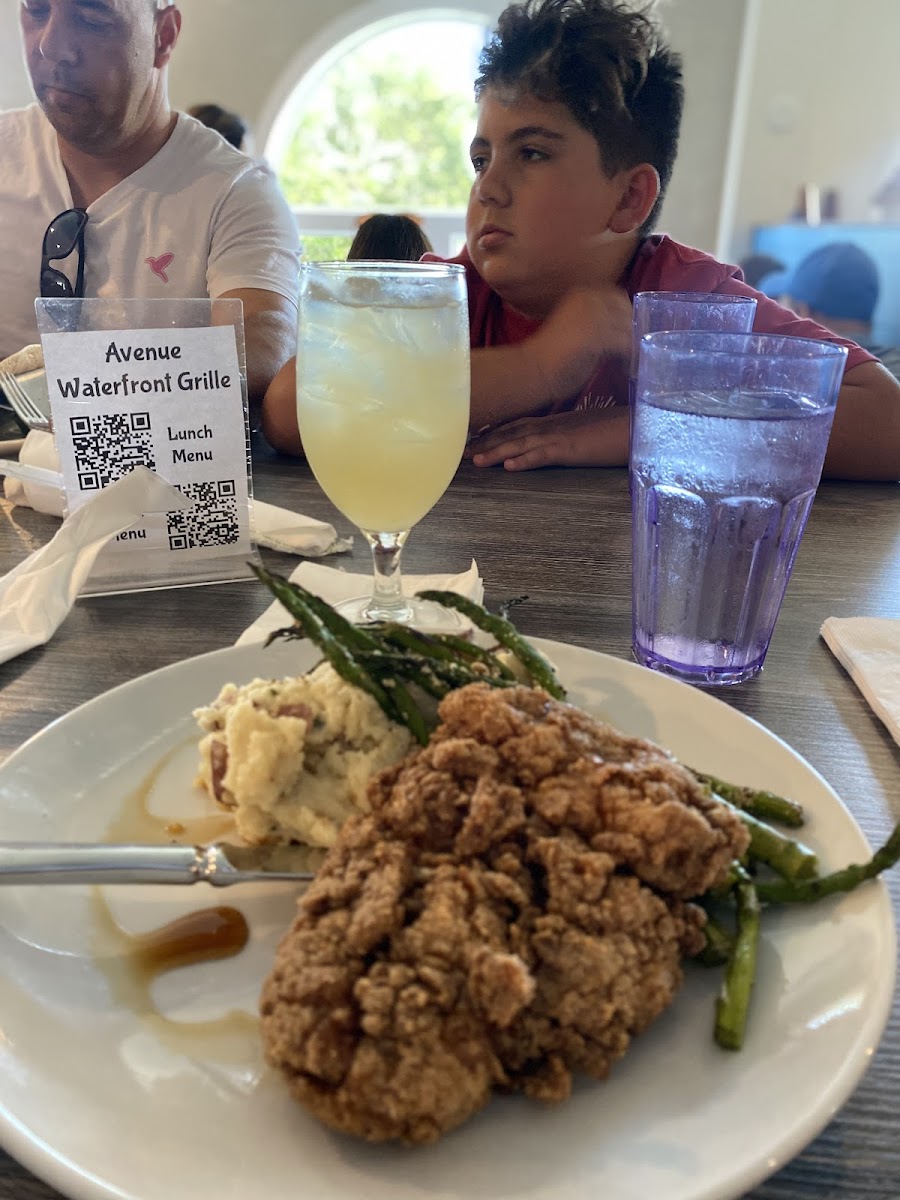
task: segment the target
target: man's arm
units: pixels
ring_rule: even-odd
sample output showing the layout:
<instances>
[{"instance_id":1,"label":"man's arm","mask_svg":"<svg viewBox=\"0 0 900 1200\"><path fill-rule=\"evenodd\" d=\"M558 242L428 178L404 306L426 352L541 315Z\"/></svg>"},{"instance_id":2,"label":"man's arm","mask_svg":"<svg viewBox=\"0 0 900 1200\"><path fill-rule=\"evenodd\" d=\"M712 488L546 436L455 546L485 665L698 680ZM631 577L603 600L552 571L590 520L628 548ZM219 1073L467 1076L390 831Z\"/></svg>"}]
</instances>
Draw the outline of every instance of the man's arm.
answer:
<instances>
[{"instance_id":1,"label":"man's arm","mask_svg":"<svg viewBox=\"0 0 900 1200\"><path fill-rule=\"evenodd\" d=\"M598 290L579 288L568 292L535 333L519 344L472 350L472 370L470 427L476 430L538 413L552 404L575 396L590 378L601 355L614 355L628 359L631 353L632 306L627 293L617 287Z\"/></svg>"},{"instance_id":2,"label":"man's arm","mask_svg":"<svg viewBox=\"0 0 900 1200\"><path fill-rule=\"evenodd\" d=\"M295 349L296 329L296 310L291 301L276 293L254 288L228 290L217 298L242 300L246 356L248 393L251 404L260 403L275 376Z\"/></svg>"},{"instance_id":3,"label":"man's arm","mask_svg":"<svg viewBox=\"0 0 900 1200\"><path fill-rule=\"evenodd\" d=\"M823 471L824 477L874 481L900 481L900 383L879 363L869 361L859 364L846 372L840 391Z\"/></svg>"},{"instance_id":4,"label":"man's arm","mask_svg":"<svg viewBox=\"0 0 900 1200\"><path fill-rule=\"evenodd\" d=\"M254 405L260 405L278 373L296 349L299 254L299 240L296 223L270 170L253 163L231 187L215 216L207 268L207 284L210 297L239 298L243 304L249 398Z\"/></svg>"},{"instance_id":5,"label":"man's arm","mask_svg":"<svg viewBox=\"0 0 900 1200\"><path fill-rule=\"evenodd\" d=\"M298 427L296 397L296 356L292 356L281 368L274 377L264 395L262 405L262 433L271 446L283 453L298 456L304 454Z\"/></svg>"}]
</instances>

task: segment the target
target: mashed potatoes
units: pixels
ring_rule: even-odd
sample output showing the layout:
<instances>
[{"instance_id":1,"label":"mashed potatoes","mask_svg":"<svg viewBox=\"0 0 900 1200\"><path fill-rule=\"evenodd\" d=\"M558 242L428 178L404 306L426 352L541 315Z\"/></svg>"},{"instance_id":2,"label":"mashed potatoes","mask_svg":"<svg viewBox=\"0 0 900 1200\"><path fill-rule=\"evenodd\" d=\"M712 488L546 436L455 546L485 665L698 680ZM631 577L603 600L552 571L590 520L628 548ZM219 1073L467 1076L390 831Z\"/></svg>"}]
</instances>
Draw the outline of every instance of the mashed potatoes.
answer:
<instances>
[{"instance_id":1,"label":"mashed potatoes","mask_svg":"<svg viewBox=\"0 0 900 1200\"><path fill-rule=\"evenodd\" d=\"M249 843L298 841L323 848L332 845L343 822L353 809L367 811L366 788L371 775L401 759L412 748L413 740L407 729L388 720L372 696L344 682L328 663L323 663L306 676L277 680L257 679L243 686L227 684L212 704L193 713L205 734L199 745L201 759L198 781L215 800L234 811L238 833Z\"/></svg>"}]
</instances>

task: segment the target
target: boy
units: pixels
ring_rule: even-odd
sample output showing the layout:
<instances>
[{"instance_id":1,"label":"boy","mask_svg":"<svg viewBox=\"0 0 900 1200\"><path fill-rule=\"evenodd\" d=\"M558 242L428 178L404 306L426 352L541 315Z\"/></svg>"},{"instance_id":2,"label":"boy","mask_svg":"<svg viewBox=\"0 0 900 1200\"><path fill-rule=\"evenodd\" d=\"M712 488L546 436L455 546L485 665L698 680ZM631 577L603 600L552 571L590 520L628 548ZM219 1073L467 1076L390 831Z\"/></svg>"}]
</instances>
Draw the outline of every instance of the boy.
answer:
<instances>
[{"instance_id":1,"label":"boy","mask_svg":"<svg viewBox=\"0 0 900 1200\"><path fill-rule=\"evenodd\" d=\"M650 17L614 0L532 0L507 7L483 56L476 88L480 117L471 152L475 175L467 216L467 248L454 260L467 268L472 354L472 430L481 430L467 451L478 465L520 470L546 465L624 465L628 458L627 374L631 340L631 297L641 290L717 291L758 296L756 331L844 341L811 321L802 319L744 284L739 270L660 235L649 236L675 161L683 98L680 59L663 45ZM847 341L849 355L825 466L827 475L863 479L900 479L900 386L865 350Z\"/></svg>"}]
</instances>

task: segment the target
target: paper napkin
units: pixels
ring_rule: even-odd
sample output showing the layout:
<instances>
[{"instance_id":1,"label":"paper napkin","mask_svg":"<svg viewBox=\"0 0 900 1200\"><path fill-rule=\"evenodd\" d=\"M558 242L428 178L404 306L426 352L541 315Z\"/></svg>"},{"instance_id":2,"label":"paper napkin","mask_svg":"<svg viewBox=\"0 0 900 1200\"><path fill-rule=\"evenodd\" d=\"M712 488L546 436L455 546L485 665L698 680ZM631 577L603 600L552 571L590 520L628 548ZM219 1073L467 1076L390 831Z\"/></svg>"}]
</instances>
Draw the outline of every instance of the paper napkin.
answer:
<instances>
[{"instance_id":1,"label":"paper napkin","mask_svg":"<svg viewBox=\"0 0 900 1200\"><path fill-rule=\"evenodd\" d=\"M874 711L887 727L896 742L900 745L900 619L878 618L828 618L821 627L821 635L840 663L847 671Z\"/></svg>"},{"instance_id":2,"label":"paper napkin","mask_svg":"<svg viewBox=\"0 0 900 1200\"><path fill-rule=\"evenodd\" d=\"M36 370L42 369L44 365L43 353L40 343L29 344L0 362L0 369L14 375L24 374Z\"/></svg>"},{"instance_id":3,"label":"paper napkin","mask_svg":"<svg viewBox=\"0 0 900 1200\"><path fill-rule=\"evenodd\" d=\"M332 525L251 498L250 507L251 536L258 544L285 553L316 557L349 551L352 546L352 539L340 539ZM4 485L5 497L16 505L29 506L40 512L61 517L64 509L64 496L61 479L56 487L24 481L7 476ZM59 460L53 435L47 432L31 430L18 454L19 463L59 471Z\"/></svg>"},{"instance_id":4,"label":"paper napkin","mask_svg":"<svg viewBox=\"0 0 900 1200\"><path fill-rule=\"evenodd\" d=\"M6 476L4 483L4 495L15 505L32 508L39 512L62 518L64 508L64 496L61 477L58 486L37 484ZM47 431L31 430L20 447L18 457L20 463L59 472L59 460L53 435Z\"/></svg>"},{"instance_id":5,"label":"paper napkin","mask_svg":"<svg viewBox=\"0 0 900 1200\"><path fill-rule=\"evenodd\" d=\"M100 551L109 540L136 522L145 513L163 512L190 507L191 502L158 475L144 467L139 467L104 490L66 519L50 542L31 555L0 580L0 663L50 639L68 614Z\"/></svg>"},{"instance_id":6,"label":"paper napkin","mask_svg":"<svg viewBox=\"0 0 900 1200\"><path fill-rule=\"evenodd\" d=\"M285 553L316 557L349 551L352 547L352 539L339 538L331 524L306 517L285 509L262 502L254 498L250 502L250 517L251 533L257 544Z\"/></svg>"},{"instance_id":7,"label":"paper napkin","mask_svg":"<svg viewBox=\"0 0 900 1200\"><path fill-rule=\"evenodd\" d=\"M348 572L315 563L303 562L291 573L290 579L318 595L332 604L371 593L373 576ZM484 586L476 564L473 559L468 571L455 575L409 575L402 578L403 594L412 595L421 590L433 589L454 591L479 603L483 600ZM292 623L292 619L278 601L274 601L237 639L236 645L264 642L269 634Z\"/></svg>"}]
</instances>

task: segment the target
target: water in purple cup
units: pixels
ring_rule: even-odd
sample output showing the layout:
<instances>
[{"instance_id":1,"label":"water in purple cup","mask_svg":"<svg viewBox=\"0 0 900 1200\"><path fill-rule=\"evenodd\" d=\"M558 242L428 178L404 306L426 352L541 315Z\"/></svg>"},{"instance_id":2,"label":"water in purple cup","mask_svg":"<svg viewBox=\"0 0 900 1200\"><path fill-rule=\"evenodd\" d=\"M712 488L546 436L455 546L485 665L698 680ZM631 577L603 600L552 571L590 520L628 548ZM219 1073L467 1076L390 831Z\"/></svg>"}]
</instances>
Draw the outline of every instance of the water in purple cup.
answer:
<instances>
[{"instance_id":1,"label":"water in purple cup","mask_svg":"<svg viewBox=\"0 0 900 1200\"><path fill-rule=\"evenodd\" d=\"M633 520L633 651L638 662L696 684L730 684L749 679L761 670L821 472L845 355L833 344L807 342L798 348L784 345L801 341L761 335L656 334L641 353L651 360L639 375L631 465ZM696 338L716 339L722 361L717 364L708 340L706 366L697 364L704 347ZM666 358L682 353L678 343L660 344L665 339L691 339L691 349L679 364ZM816 360L814 346L824 346L822 363Z\"/></svg>"},{"instance_id":2,"label":"water in purple cup","mask_svg":"<svg viewBox=\"0 0 900 1200\"><path fill-rule=\"evenodd\" d=\"M635 293L633 300L632 351L628 385L629 397L629 429L633 436L634 397L639 360L641 340L645 334L664 331L699 330L750 333L756 316L757 302L756 297L721 293L654 291Z\"/></svg>"}]
</instances>

